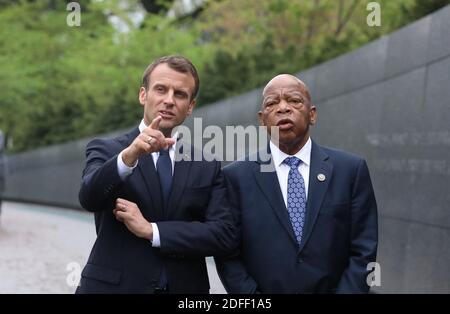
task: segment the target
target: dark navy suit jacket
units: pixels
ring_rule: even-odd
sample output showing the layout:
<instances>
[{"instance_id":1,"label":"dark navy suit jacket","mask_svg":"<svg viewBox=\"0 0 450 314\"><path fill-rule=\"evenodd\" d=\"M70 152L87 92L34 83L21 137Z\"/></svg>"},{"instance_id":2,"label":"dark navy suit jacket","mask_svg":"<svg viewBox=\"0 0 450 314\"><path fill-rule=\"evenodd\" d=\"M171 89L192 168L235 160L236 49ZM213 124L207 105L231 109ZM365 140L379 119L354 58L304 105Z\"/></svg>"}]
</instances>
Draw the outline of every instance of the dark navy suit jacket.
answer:
<instances>
[{"instance_id":1,"label":"dark navy suit jacket","mask_svg":"<svg viewBox=\"0 0 450 314\"><path fill-rule=\"evenodd\" d=\"M377 242L377 208L371 181L366 163L362 158L351 154L317 145L313 140L312 146L309 183L305 225L301 245L297 244L280 188L276 172L261 172L260 167L263 163L258 156L256 161L238 161L224 168L224 173L228 183L229 195L241 232L241 245L235 253L227 258L216 258L217 268L221 279L229 293L367 293L369 288L365 281L368 274L367 264L376 260ZM320 174L325 175L325 180L321 181L316 177Z\"/></svg>"},{"instance_id":2,"label":"dark navy suit jacket","mask_svg":"<svg viewBox=\"0 0 450 314\"><path fill-rule=\"evenodd\" d=\"M87 159L83 175L79 198L81 204L86 210L95 212L95 219L97 238L83 272L77 293L152 293L160 279L162 267L165 269L170 293L209 293L209 284L205 256L227 254L236 246L236 234L232 216L226 196L226 190L220 163L216 161L193 161L194 150L190 150L189 160L175 161L172 190L168 207L164 210L158 176L151 155L147 154L139 159L137 168L123 182L119 177L117 167L117 155L132 142L140 132L137 127L131 132L113 139L95 139L87 145L86 155ZM136 203L144 216L148 221L157 223L160 235L161 248L154 248L148 240L139 238L130 232L123 223L116 220L112 212L115 207L115 200L120 197Z\"/></svg>"}]
</instances>

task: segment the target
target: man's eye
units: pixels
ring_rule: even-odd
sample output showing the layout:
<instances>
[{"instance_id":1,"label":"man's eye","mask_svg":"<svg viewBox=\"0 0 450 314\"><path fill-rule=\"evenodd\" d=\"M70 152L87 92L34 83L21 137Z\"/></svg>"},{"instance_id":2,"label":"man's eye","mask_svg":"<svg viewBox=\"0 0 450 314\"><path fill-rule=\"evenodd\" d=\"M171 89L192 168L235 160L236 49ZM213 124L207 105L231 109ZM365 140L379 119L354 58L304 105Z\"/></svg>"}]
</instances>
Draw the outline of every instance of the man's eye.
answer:
<instances>
[{"instance_id":1,"label":"man's eye","mask_svg":"<svg viewBox=\"0 0 450 314\"><path fill-rule=\"evenodd\" d=\"M295 98L291 99L291 102L296 103L296 104L303 103L303 100L298 98Z\"/></svg>"},{"instance_id":2,"label":"man's eye","mask_svg":"<svg viewBox=\"0 0 450 314\"><path fill-rule=\"evenodd\" d=\"M178 92L177 91L176 96L182 98L186 98L187 96L187 94L183 92Z\"/></svg>"},{"instance_id":3,"label":"man's eye","mask_svg":"<svg viewBox=\"0 0 450 314\"><path fill-rule=\"evenodd\" d=\"M164 88L160 86L156 87L156 90L159 92L163 92L164 90Z\"/></svg>"}]
</instances>

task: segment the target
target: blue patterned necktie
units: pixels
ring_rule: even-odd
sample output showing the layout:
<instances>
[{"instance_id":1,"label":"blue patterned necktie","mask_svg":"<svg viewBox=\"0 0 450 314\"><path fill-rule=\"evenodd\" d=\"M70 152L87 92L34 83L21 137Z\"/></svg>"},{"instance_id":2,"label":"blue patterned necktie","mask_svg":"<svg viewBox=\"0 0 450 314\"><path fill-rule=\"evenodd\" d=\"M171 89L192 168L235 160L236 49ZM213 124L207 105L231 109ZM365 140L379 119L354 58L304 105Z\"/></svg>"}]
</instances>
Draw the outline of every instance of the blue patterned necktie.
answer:
<instances>
[{"instance_id":1,"label":"blue patterned necktie","mask_svg":"<svg viewBox=\"0 0 450 314\"><path fill-rule=\"evenodd\" d=\"M298 169L298 167L301 162L300 158L294 157L288 157L282 162L289 166L290 170L288 175L287 208L292 226L298 243L300 245L302 238L302 231L304 227L305 220L306 204L307 200L306 196L304 180Z\"/></svg>"},{"instance_id":2,"label":"blue patterned necktie","mask_svg":"<svg viewBox=\"0 0 450 314\"><path fill-rule=\"evenodd\" d=\"M157 171L159 178L163 200L163 205L165 209L168 205L169 197L172 185L172 165L168 149L161 149L159 157L156 165Z\"/></svg>"}]
</instances>

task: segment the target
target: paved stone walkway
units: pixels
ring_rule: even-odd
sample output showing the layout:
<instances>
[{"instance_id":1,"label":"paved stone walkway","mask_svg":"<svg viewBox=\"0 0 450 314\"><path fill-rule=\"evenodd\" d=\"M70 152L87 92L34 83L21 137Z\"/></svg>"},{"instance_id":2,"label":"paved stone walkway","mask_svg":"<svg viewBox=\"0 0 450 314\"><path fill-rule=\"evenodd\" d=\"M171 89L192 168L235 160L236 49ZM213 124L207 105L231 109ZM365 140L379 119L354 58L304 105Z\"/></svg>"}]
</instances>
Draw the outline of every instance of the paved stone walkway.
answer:
<instances>
[{"instance_id":1,"label":"paved stone walkway","mask_svg":"<svg viewBox=\"0 0 450 314\"><path fill-rule=\"evenodd\" d=\"M96 237L93 215L86 212L46 206L8 202L4 202L0 219L0 293L54 293L58 294L71 293L75 292L75 287L69 285L74 279L75 268L69 268L77 264L83 267L87 259ZM211 285L211 293L226 293L217 275L213 260L207 257L207 262Z\"/></svg>"}]
</instances>

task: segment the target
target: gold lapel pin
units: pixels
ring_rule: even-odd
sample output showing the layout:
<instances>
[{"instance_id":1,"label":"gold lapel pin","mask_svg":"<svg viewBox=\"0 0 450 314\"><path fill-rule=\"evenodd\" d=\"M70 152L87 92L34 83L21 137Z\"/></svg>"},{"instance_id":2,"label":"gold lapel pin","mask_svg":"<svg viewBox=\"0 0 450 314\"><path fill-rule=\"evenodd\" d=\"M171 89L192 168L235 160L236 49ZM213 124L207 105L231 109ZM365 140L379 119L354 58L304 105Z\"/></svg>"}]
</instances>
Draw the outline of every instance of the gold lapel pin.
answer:
<instances>
[{"instance_id":1,"label":"gold lapel pin","mask_svg":"<svg viewBox=\"0 0 450 314\"><path fill-rule=\"evenodd\" d=\"M317 179L321 182L325 181L326 177L324 174L321 173L317 175Z\"/></svg>"}]
</instances>

